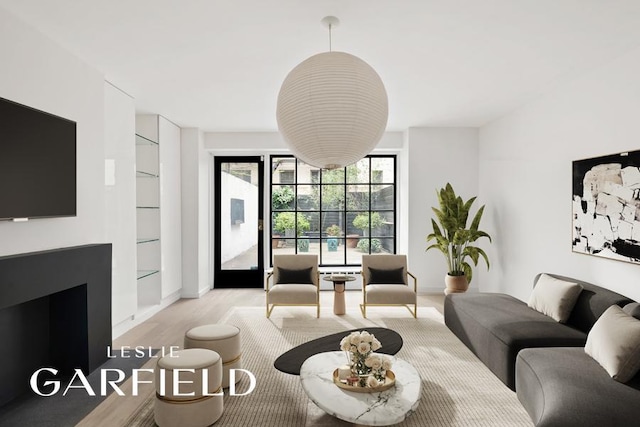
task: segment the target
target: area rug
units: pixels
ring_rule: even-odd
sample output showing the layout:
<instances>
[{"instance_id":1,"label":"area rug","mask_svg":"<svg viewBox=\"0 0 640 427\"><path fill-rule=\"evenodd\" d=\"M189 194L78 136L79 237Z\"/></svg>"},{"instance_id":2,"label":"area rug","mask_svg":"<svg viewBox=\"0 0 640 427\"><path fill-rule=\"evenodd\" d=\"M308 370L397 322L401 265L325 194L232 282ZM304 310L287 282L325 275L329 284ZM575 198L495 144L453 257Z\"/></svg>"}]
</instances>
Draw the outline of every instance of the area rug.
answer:
<instances>
[{"instance_id":1,"label":"area rug","mask_svg":"<svg viewBox=\"0 0 640 427\"><path fill-rule=\"evenodd\" d=\"M422 381L422 394L418 410L402 423L403 426L532 426L529 417L518 401L516 395L498 380L445 326L441 315L435 308L419 308L418 319L413 319L405 309L387 308L370 311L368 320L356 315L334 316L329 306L319 319L303 308L277 308L269 319L265 318L264 307L239 307L230 309L220 322L237 325L241 329L243 368L252 372L256 379L256 386L252 393L244 396L231 396L226 392L224 399L224 413L215 426L269 426L286 427L346 426L350 425L326 414L309 401L301 386L299 377L282 373L273 367L273 361L282 353L309 340L344 330L377 326L394 330L402 336L405 345L396 356L409 362L419 371ZM153 396L127 421L126 426L145 427L155 426L153 419ZM245 375L237 386L236 393L248 391L249 379Z\"/></svg>"}]
</instances>

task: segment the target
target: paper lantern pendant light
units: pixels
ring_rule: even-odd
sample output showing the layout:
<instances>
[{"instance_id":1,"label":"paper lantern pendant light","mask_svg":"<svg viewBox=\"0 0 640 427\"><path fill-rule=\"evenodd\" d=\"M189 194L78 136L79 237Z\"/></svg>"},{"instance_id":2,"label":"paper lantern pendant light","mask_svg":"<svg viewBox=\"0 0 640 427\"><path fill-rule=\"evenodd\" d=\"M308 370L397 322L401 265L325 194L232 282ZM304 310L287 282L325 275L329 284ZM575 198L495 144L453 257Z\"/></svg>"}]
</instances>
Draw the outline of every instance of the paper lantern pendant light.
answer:
<instances>
[{"instance_id":1,"label":"paper lantern pendant light","mask_svg":"<svg viewBox=\"0 0 640 427\"><path fill-rule=\"evenodd\" d=\"M279 129L290 149L297 158L310 165L321 168L330 169L342 167L355 163L373 150L385 131L388 114L388 101L384 84L374 69L358 57L347 53L330 51L312 56L298 65L288 74L283 83L278 96L276 117ZM323 22L330 18L335 19L330 24L337 22L337 18L327 17Z\"/></svg>"}]
</instances>

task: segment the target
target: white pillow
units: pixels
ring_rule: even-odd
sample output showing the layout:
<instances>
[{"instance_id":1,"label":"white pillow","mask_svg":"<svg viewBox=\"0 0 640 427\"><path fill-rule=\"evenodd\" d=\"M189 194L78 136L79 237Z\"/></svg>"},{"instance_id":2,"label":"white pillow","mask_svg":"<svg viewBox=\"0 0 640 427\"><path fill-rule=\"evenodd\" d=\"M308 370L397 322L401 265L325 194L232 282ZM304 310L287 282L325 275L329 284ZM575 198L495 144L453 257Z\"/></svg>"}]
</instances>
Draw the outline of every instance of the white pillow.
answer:
<instances>
[{"instance_id":1,"label":"white pillow","mask_svg":"<svg viewBox=\"0 0 640 427\"><path fill-rule=\"evenodd\" d=\"M615 305L607 309L596 322L588 335L585 347L585 352L598 362L609 374L614 380L624 383L634 377L640 368L640 321L626 313L619 306Z\"/></svg>"},{"instance_id":2,"label":"white pillow","mask_svg":"<svg viewBox=\"0 0 640 427\"><path fill-rule=\"evenodd\" d=\"M566 323L577 300L583 288L578 284L557 279L546 274L542 274L536 284L528 302L528 306L533 309L548 316L561 323Z\"/></svg>"}]
</instances>

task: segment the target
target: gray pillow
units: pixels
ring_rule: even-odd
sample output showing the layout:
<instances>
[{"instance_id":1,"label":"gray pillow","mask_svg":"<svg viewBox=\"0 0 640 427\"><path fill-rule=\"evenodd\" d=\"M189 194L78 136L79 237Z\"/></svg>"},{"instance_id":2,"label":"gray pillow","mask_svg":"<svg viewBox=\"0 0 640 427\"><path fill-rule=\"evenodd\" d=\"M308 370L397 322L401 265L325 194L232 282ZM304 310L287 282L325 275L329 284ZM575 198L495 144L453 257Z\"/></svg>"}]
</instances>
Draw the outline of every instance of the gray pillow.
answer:
<instances>
[{"instance_id":1,"label":"gray pillow","mask_svg":"<svg viewBox=\"0 0 640 427\"><path fill-rule=\"evenodd\" d=\"M312 284L314 283L312 279L311 274L313 268L311 267L303 269L287 269L278 267L278 284Z\"/></svg>"},{"instance_id":2,"label":"gray pillow","mask_svg":"<svg viewBox=\"0 0 640 427\"><path fill-rule=\"evenodd\" d=\"M630 303L624 306L623 311L633 317L640 320L640 303L634 302L635 303Z\"/></svg>"},{"instance_id":3,"label":"gray pillow","mask_svg":"<svg viewBox=\"0 0 640 427\"><path fill-rule=\"evenodd\" d=\"M404 266L396 269L378 269L369 267L369 280L368 284L405 284L404 277Z\"/></svg>"},{"instance_id":4,"label":"gray pillow","mask_svg":"<svg viewBox=\"0 0 640 427\"><path fill-rule=\"evenodd\" d=\"M566 323L582 290L582 286L576 283L560 280L546 274L542 274L538 280L529 300L528 306L533 309L552 318L560 323Z\"/></svg>"},{"instance_id":5,"label":"gray pillow","mask_svg":"<svg viewBox=\"0 0 640 427\"><path fill-rule=\"evenodd\" d=\"M585 347L585 352L598 362L609 374L614 380L624 383L633 378L640 369L640 321L626 313L623 309L615 304L606 310L595 323L588 335Z\"/></svg>"}]
</instances>

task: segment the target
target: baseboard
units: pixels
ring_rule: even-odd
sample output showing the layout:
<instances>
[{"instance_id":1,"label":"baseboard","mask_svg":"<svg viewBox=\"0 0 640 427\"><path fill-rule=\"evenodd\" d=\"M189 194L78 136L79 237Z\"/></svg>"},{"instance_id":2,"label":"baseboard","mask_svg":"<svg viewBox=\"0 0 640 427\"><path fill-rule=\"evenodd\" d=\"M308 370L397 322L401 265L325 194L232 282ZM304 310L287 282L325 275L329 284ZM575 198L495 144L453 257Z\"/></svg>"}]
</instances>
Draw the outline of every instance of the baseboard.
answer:
<instances>
[{"instance_id":1,"label":"baseboard","mask_svg":"<svg viewBox=\"0 0 640 427\"><path fill-rule=\"evenodd\" d=\"M180 290L178 290L161 300L160 304L147 307L144 310L133 315L116 325L112 326L112 340L117 338L136 326L147 320L167 307L180 299Z\"/></svg>"},{"instance_id":2,"label":"baseboard","mask_svg":"<svg viewBox=\"0 0 640 427\"><path fill-rule=\"evenodd\" d=\"M207 288L200 289L197 293L190 292L188 293L183 293L181 294L181 298L188 299L196 299L200 298L210 291L211 289L207 287Z\"/></svg>"},{"instance_id":3,"label":"baseboard","mask_svg":"<svg viewBox=\"0 0 640 427\"><path fill-rule=\"evenodd\" d=\"M112 327L112 339L116 339L131 329L136 325L135 322L133 314L121 322L113 326Z\"/></svg>"}]
</instances>

